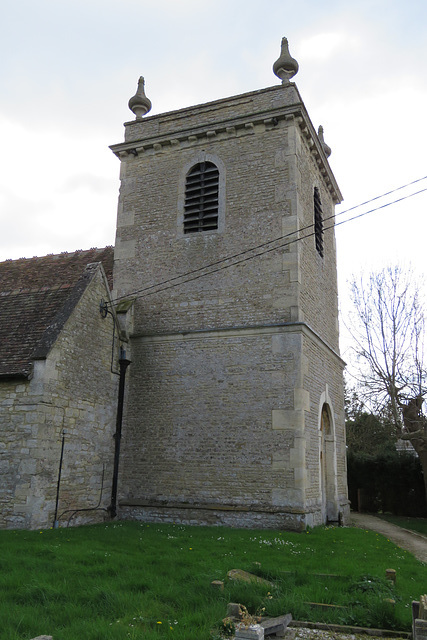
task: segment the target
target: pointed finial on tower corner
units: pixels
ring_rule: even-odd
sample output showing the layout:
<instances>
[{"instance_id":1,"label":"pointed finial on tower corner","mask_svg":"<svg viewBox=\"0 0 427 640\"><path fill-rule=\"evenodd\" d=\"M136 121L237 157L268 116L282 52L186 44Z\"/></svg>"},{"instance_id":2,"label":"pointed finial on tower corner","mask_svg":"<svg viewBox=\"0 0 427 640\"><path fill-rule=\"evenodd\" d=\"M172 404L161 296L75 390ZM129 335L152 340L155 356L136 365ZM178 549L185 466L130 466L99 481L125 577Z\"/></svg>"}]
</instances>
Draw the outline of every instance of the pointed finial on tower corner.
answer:
<instances>
[{"instance_id":1,"label":"pointed finial on tower corner","mask_svg":"<svg viewBox=\"0 0 427 640\"><path fill-rule=\"evenodd\" d=\"M128 105L130 110L135 114L137 120L140 120L147 113L151 110L152 105L150 101L145 94L145 81L143 76L141 76L138 82L138 86L136 94L130 98Z\"/></svg>"},{"instance_id":2,"label":"pointed finial on tower corner","mask_svg":"<svg viewBox=\"0 0 427 640\"><path fill-rule=\"evenodd\" d=\"M273 65L273 70L276 76L282 80L282 84L289 84L289 80L294 77L294 75L298 73L299 66L297 61L293 58L289 52L288 38L282 38L280 56Z\"/></svg>"},{"instance_id":3,"label":"pointed finial on tower corner","mask_svg":"<svg viewBox=\"0 0 427 640\"><path fill-rule=\"evenodd\" d=\"M298 72L299 66L297 61L290 56L288 41L286 37L283 37L281 43L281 53L279 58L275 62L273 66L273 71L277 77L281 79L283 85L287 85L292 77Z\"/></svg>"},{"instance_id":4,"label":"pointed finial on tower corner","mask_svg":"<svg viewBox=\"0 0 427 640\"><path fill-rule=\"evenodd\" d=\"M331 155L331 148L325 143L324 138L324 130L322 125L320 125L318 129L318 137L325 154L327 158Z\"/></svg>"}]
</instances>

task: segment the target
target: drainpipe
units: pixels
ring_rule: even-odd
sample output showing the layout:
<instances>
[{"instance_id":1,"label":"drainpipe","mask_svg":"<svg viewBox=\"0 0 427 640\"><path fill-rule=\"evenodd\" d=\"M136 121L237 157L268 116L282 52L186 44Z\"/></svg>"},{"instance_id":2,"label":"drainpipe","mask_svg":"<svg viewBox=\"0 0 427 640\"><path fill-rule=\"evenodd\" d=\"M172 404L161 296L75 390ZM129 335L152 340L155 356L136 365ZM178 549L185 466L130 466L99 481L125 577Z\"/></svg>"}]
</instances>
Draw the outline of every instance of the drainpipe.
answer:
<instances>
[{"instance_id":1,"label":"drainpipe","mask_svg":"<svg viewBox=\"0 0 427 640\"><path fill-rule=\"evenodd\" d=\"M62 434L62 439L60 459L58 475L57 484L56 501L54 517L53 528L55 529L59 527L58 518L58 512L59 498L61 478L63 462L64 449L66 429L63 429Z\"/></svg>"},{"instance_id":2,"label":"drainpipe","mask_svg":"<svg viewBox=\"0 0 427 640\"><path fill-rule=\"evenodd\" d=\"M127 359L125 350L121 347L120 350L119 367L120 365L119 382L118 401L116 423L116 431L114 435L115 441L115 449L113 475L112 485L111 502L109 509L112 518L116 517L117 513L117 494L118 476L120 453L121 434L122 430L122 423L124 399L125 381L126 371L131 361Z\"/></svg>"}]
</instances>

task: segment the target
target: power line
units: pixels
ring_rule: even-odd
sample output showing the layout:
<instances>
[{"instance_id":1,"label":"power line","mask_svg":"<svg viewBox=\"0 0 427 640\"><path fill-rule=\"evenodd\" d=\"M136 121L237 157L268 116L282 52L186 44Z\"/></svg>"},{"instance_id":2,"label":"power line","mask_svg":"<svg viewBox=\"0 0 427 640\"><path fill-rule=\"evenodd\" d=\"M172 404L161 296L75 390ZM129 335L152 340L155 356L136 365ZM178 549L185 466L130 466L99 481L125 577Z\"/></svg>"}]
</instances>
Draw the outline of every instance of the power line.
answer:
<instances>
[{"instance_id":1,"label":"power line","mask_svg":"<svg viewBox=\"0 0 427 640\"><path fill-rule=\"evenodd\" d=\"M168 284L173 279L157 285L161 287L164 283L169 285L153 291L149 291L145 290L139 291L140 295L136 295L135 299L141 298L168 290L181 285L189 283L201 278L240 264L248 261L252 259L290 245L294 243L311 237L315 235L314 231L310 233L287 241L277 246L266 249L252 256L243 258L228 265L224 265L215 269L213 269L206 273L200 273L179 283ZM324 227L324 232L335 227L351 221L383 208L387 207L400 201L427 190L427 188L415 193L404 197L400 199L355 216L347 220ZM156 285L151 285L150 289ZM191 271L188 275L191 275ZM208 268L207 266L203 268Z\"/></svg>"},{"instance_id":2,"label":"power line","mask_svg":"<svg viewBox=\"0 0 427 640\"><path fill-rule=\"evenodd\" d=\"M254 258L287 246L297 241L305 239L313 236L315 232L305 235L290 239L290 237L297 234L312 228L315 224L310 224L305 227L256 246L249 248L244 251L224 258L199 268L179 275L161 282L151 285L118 298L112 302L133 296L137 299L151 295L154 293L159 293L179 285L185 284L227 268L237 265ZM352 217L346 220L324 227L325 231L369 214L378 210L389 206L423 192L427 190L427 188L419 191ZM234 259L256 250L267 246L284 239L288 241L250 256L204 273L198 273L206 270ZM362 206L383 196L378 196L373 199L332 216L325 218L324 222ZM412 183L410 183L387 193L392 193L404 188ZM413 182L415 183L427 178L427 176ZM182 278L186 278L183 282L175 283ZM197 273L199 275L189 278L187 277ZM158 287L164 287L159 290ZM162 285L170 285L165 287Z\"/></svg>"},{"instance_id":3,"label":"power line","mask_svg":"<svg viewBox=\"0 0 427 640\"><path fill-rule=\"evenodd\" d=\"M405 200L419 194L427 191L427 187L416 192L407 195L375 208L347 219L339 222L333 226L339 226L347 222L349 222L364 216L370 213L374 212L392 205ZM347 210L350 211L351 209ZM377 198L373 199L374 200ZM332 227L327 227L330 228Z\"/></svg>"},{"instance_id":4,"label":"power line","mask_svg":"<svg viewBox=\"0 0 427 640\"><path fill-rule=\"evenodd\" d=\"M313 222L305 227L247 249L243 251L226 257L198 268L148 286L112 300L111 304L125 298L133 297L138 299L182 285L250 260L257 257L288 246L295 242L309 238L315 235L314 231L303 236L291 237L315 227ZM324 227L323 232L331 229L402 201L426 191L426 188L369 210L345 220ZM323 222L330 220L370 203L426 179L427 175L411 182L338 213L325 218ZM264 249L251 256L241 257L259 249ZM283 240L286 241L273 247L268 246ZM223 264L231 260L236 260L229 264ZM207 269L212 269L203 274ZM186 280L177 282L183 278Z\"/></svg>"},{"instance_id":5,"label":"power line","mask_svg":"<svg viewBox=\"0 0 427 640\"><path fill-rule=\"evenodd\" d=\"M384 194L377 196L343 211L338 213L337 216L347 213L355 209L370 203L391 194L406 188L426 179L427 179L427 175L423 177L415 180L406 184L384 193ZM395 201L398 202L399 200Z\"/></svg>"}]
</instances>

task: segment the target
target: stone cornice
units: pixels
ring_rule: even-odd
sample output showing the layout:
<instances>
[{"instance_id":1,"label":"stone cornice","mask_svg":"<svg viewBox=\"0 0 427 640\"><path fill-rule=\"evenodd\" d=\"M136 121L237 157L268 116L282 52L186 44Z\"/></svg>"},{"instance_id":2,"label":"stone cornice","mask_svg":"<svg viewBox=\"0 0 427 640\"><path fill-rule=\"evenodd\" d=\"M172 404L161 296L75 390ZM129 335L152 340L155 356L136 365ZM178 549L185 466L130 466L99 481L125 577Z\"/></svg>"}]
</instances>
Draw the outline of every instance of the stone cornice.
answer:
<instances>
[{"instance_id":1,"label":"stone cornice","mask_svg":"<svg viewBox=\"0 0 427 640\"><path fill-rule=\"evenodd\" d=\"M325 181L326 185L334 200L335 204L342 202L343 198L328 161L321 142L307 113L303 104L302 106L302 113L296 116L296 121L306 141L312 155Z\"/></svg>"},{"instance_id":2,"label":"stone cornice","mask_svg":"<svg viewBox=\"0 0 427 640\"><path fill-rule=\"evenodd\" d=\"M175 147L179 145L191 146L198 142L204 144L208 141L217 138L223 133L223 137L232 137L251 134L255 133L256 127L260 126L262 131L276 127L283 120L290 120L296 115L301 115L299 111L295 112L295 104L284 112L284 108L269 109L249 115L236 116L232 118L228 117L206 125L202 123L196 126L176 128L173 134L165 135L156 135L109 146L118 158L125 158L129 155L138 155L152 149L156 151L166 151L171 147Z\"/></svg>"},{"instance_id":3,"label":"stone cornice","mask_svg":"<svg viewBox=\"0 0 427 640\"><path fill-rule=\"evenodd\" d=\"M251 135L282 127L287 127L293 124L298 126L318 167L328 189L336 203L341 202L342 196L320 141L297 89L293 84L287 87L271 87L266 89L158 115L124 124L133 130L129 139L122 143L111 145L110 148L120 160L128 161L145 154L167 153L182 148L196 147L216 140ZM154 130L165 122L174 124L170 131L163 134ZM241 105L251 107L247 112L239 113ZM275 104L275 97L288 99L276 100L279 104ZM197 111L201 115L194 121ZM229 114L231 107L234 111L233 115Z\"/></svg>"}]
</instances>

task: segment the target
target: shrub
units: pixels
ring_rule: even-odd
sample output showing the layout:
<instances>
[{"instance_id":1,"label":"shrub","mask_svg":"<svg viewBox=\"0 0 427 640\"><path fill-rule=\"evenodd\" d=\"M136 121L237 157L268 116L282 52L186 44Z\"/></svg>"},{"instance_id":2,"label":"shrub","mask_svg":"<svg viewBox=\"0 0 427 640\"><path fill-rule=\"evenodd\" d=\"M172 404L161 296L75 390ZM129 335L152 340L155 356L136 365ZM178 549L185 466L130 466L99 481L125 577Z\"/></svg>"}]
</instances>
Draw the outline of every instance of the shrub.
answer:
<instances>
[{"instance_id":1,"label":"shrub","mask_svg":"<svg viewBox=\"0 0 427 640\"><path fill-rule=\"evenodd\" d=\"M353 509L358 509L358 490L360 492L363 511L379 512L379 511L406 516L423 517L427 516L427 508L421 463L418 458L406 452L390 451L373 455L350 452L347 457L348 482L349 498Z\"/></svg>"}]
</instances>

